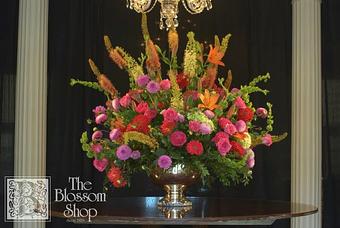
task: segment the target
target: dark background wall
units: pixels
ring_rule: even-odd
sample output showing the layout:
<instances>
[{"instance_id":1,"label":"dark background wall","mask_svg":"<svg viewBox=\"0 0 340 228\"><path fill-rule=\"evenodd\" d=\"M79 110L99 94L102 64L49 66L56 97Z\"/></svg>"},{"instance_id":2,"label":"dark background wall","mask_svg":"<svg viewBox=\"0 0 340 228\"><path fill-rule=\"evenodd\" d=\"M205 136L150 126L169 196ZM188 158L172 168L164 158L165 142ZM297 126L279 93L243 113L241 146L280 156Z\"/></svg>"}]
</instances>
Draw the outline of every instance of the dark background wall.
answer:
<instances>
[{"instance_id":1,"label":"dark background wall","mask_svg":"<svg viewBox=\"0 0 340 228\"><path fill-rule=\"evenodd\" d=\"M103 42L103 35L109 35L114 45L121 45L136 58L143 51L140 27L140 15L126 8L124 1L100 0L50 0L49 23L48 106L48 148L47 173L53 177L52 181L53 187L66 187L68 176L80 176L96 183L96 190L101 191L102 176L92 168L91 161L82 153L78 139L85 126L86 119L92 116L91 109L104 101L100 95L85 88L71 88L68 84L71 77L89 80L95 80L86 61L90 56L122 92L128 90L128 75L109 62ZM227 69L232 69L235 87L248 82L255 76L269 72L273 77L265 87L272 91L268 97L274 104L276 134L286 130L290 134L291 82L291 1L287 0L280 1L262 0L257 1L245 0L214 1L213 9L198 16L190 16L181 6L179 31L182 51L186 40L186 33L191 30L195 31L197 39L211 43L215 34L222 36L228 33L233 33L227 56L225 57L226 69L220 72L221 77L225 75ZM239 186L224 188L217 184L211 189L202 189L198 186L191 189L191 195L203 195L284 200L290 200L290 141L288 137L284 142L274 145L269 149L260 146L256 151L256 166L254 172L254 179L249 186ZM141 174L134 179L130 189L111 190L110 195L116 196L155 195L161 194L158 188L152 185L147 177ZM159 12L157 7L149 16L149 27L152 37L162 48L166 48L166 32L158 29ZM272 227L288 227L289 221L278 222ZM266 99L262 96L255 96L256 103L265 104ZM61 224L53 223L48 227L56 227Z\"/></svg>"}]
</instances>

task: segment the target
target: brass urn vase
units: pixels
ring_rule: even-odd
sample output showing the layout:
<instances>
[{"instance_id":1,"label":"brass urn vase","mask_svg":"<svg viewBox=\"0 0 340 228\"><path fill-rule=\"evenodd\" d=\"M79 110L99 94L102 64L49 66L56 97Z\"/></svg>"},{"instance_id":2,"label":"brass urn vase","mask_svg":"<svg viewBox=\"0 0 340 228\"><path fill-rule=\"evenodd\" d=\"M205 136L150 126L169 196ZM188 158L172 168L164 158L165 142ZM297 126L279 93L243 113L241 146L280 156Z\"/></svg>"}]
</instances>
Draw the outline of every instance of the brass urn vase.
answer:
<instances>
[{"instance_id":1,"label":"brass urn vase","mask_svg":"<svg viewBox=\"0 0 340 228\"><path fill-rule=\"evenodd\" d=\"M173 166L168 169L159 169L161 168L156 169L151 173L151 177L154 183L162 187L165 192L165 196L160 199L157 206L164 207L185 207L192 206L192 202L186 198L184 193L188 186L189 186L197 181L199 177L197 173L187 168L182 164L178 164Z\"/></svg>"}]
</instances>

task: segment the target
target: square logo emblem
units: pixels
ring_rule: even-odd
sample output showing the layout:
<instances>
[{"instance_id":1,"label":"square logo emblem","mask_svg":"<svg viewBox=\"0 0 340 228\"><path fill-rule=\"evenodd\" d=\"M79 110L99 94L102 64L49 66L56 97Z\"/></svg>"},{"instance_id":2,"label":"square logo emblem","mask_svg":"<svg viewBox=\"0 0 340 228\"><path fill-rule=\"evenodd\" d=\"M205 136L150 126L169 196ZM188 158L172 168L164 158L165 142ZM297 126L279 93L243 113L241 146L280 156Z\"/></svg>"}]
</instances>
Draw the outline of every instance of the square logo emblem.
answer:
<instances>
[{"instance_id":1,"label":"square logo emblem","mask_svg":"<svg viewBox=\"0 0 340 228\"><path fill-rule=\"evenodd\" d=\"M5 177L5 191L6 195L5 200L5 222L18 221L50 221L50 206L49 202L50 198L50 177L21 177L16 176L12 177Z\"/></svg>"}]
</instances>

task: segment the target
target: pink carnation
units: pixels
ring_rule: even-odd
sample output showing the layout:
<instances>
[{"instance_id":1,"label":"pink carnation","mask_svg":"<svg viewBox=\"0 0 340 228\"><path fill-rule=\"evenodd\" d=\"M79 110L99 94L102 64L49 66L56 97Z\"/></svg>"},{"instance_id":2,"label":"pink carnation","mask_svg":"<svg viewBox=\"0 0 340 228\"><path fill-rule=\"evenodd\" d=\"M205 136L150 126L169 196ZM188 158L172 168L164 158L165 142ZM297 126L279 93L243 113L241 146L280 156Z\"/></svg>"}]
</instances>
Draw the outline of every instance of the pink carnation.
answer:
<instances>
[{"instance_id":1,"label":"pink carnation","mask_svg":"<svg viewBox=\"0 0 340 228\"><path fill-rule=\"evenodd\" d=\"M200 123L197 121L189 121L189 130L193 132L199 132L200 128Z\"/></svg>"},{"instance_id":2,"label":"pink carnation","mask_svg":"<svg viewBox=\"0 0 340 228\"><path fill-rule=\"evenodd\" d=\"M130 105L131 101L131 98L129 94L127 94L123 96L119 101L120 105L126 108Z\"/></svg>"},{"instance_id":3,"label":"pink carnation","mask_svg":"<svg viewBox=\"0 0 340 228\"><path fill-rule=\"evenodd\" d=\"M148 83L150 81L150 77L146 75L142 75L138 77L136 81L138 86L141 87L145 87Z\"/></svg>"},{"instance_id":4,"label":"pink carnation","mask_svg":"<svg viewBox=\"0 0 340 228\"><path fill-rule=\"evenodd\" d=\"M174 109L170 108L167 109L162 111L161 114L162 114L165 121L176 122L178 121L178 114Z\"/></svg>"},{"instance_id":5,"label":"pink carnation","mask_svg":"<svg viewBox=\"0 0 340 228\"><path fill-rule=\"evenodd\" d=\"M137 151L133 151L131 154L131 158L134 160L136 160L140 158L141 156L141 155L140 151L136 150Z\"/></svg>"},{"instance_id":6,"label":"pink carnation","mask_svg":"<svg viewBox=\"0 0 340 228\"><path fill-rule=\"evenodd\" d=\"M136 106L135 111L138 113L145 113L149 108L148 103L143 101L144 102L141 102Z\"/></svg>"},{"instance_id":7,"label":"pink carnation","mask_svg":"<svg viewBox=\"0 0 340 228\"><path fill-rule=\"evenodd\" d=\"M100 160L98 159L94 159L93 161L93 165L99 172L103 172L107 166L109 162L108 159L104 158Z\"/></svg>"},{"instance_id":8,"label":"pink carnation","mask_svg":"<svg viewBox=\"0 0 340 228\"><path fill-rule=\"evenodd\" d=\"M210 134L212 131L212 129L209 124L203 123L201 123L200 126L200 130L199 130L201 134L206 135Z\"/></svg>"},{"instance_id":9,"label":"pink carnation","mask_svg":"<svg viewBox=\"0 0 340 228\"><path fill-rule=\"evenodd\" d=\"M272 136L270 134L266 134L266 135L262 137L262 143L267 146L271 146L272 144Z\"/></svg>"},{"instance_id":10,"label":"pink carnation","mask_svg":"<svg viewBox=\"0 0 340 228\"><path fill-rule=\"evenodd\" d=\"M222 138L218 141L217 146L218 152L223 156L225 156L230 150L232 146L230 143L229 138Z\"/></svg>"},{"instance_id":11,"label":"pink carnation","mask_svg":"<svg viewBox=\"0 0 340 228\"><path fill-rule=\"evenodd\" d=\"M168 79L164 79L166 80L162 80L160 83L160 86L162 90L169 90L171 86L171 84L169 80Z\"/></svg>"},{"instance_id":12,"label":"pink carnation","mask_svg":"<svg viewBox=\"0 0 340 228\"><path fill-rule=\"evenodd\" d=\"M97 106L91 111L95 114L96 118L98 115L106 112L106 108L102 106Z\"/></svg>"},{"instance_id":13,"label":"pink carnation","mask_svg":"<svg viewBox=\"0 0 340 228\"><path fill-rule=\"evenodd\" d=\"M184 132L180 131L177 131L173 132L170 136L170 141L173 146L179 147L183 146L186 142L187 138Z\"/></svg>"},{"instance_id":14,"label":"pink carnation","mask_svg":"<svg viewBox=\"0 0 340 228\"><path fill-rule=\"evenodd\" d=\"M236 133L237 131L237 130L234 124L230 123L228 124L226 124L224 128L224 130L227 134L232 135Z\"/></svg>"},{"instance_id":15,"label":"pink carnation","mask_svg":"<svg viewBox=\"0 0 340 228\"><path fill-rule=\"evenodd\" d=\"M102 113L103 114L99 114L95 119L96 124L100 124L104 123L107 119L107 115Z\"/></svg>"},{"instance_id":16,"label":"pink carnation","mask_svg":"<svg viewBox=\"0 0 340 228\"><path fill-rule=\"evenodd\" d=\"M166 155L161 155L163 156L160 156L157 162L158 166L161 168L166 169L170 168L170 167L172 163L172 161L170 157Z\"/></svg>"},{"instance_id":17,"label":"pink carnation","mask_svg":"<svg viewBox=\"0 0 340 228\"><path fill-rule=\"evenodd\" d=\"M177 117L178 121L178 122L183 123L185 120L185 118L182 114L178 113L178 119Z\"/></svg>"},{"instance_id":18,"label":"pink carnation","mask_svg":"<svg viewBox=\"0 0 340 228\"><path fill-rule=\"evenodd\" d=\"M145 116L149 119L151 120L155 118L157 115L157 111L152 109L149 109L145 111L144 116Z\"/></svg>"},{"instance_id":19,"label":"pink carnation","mask_svg":"<svg viewBox=\"0 0 340 228\"><path fill-rule=\"evenodd\" d=\"M221 117L218 122L218 123L220 127L220 128L224 129L227 124L231 124L232 123L229 119L222 117Z\"/></svg>"}]
</instances>

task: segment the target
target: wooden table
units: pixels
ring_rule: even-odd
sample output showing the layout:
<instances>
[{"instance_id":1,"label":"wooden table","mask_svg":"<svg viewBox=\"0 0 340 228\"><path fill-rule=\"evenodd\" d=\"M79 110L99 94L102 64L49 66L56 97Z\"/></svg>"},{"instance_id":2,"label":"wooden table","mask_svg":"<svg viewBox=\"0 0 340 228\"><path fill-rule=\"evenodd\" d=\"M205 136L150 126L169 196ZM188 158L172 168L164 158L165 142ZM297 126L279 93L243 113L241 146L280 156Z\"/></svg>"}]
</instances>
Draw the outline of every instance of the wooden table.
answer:
<instances>
[{"instance_id":1,"label":"wooden table","mask_svg":"<svg viewBox=\"0 0 340 228\"><path fill-rule=\"evenodd\" d=\"M315 213L319 210L315 206L279 201L256 200L218 198L194 197L188 197L193 203L192 208L183 208L182 211L173 209L163 210L157 207L158 197L121 197L119 198L112 198L103 203L76 203L76 208L96 208L98 215L89 222L86 218L67 218L67 221L80 224L114 224L147 225L271 225L275 220L308 215ZM64 213L65 207L67 203L53 203L51 214L54 217L58 217L65 218Z\"/></svg>"}]
</instances>

